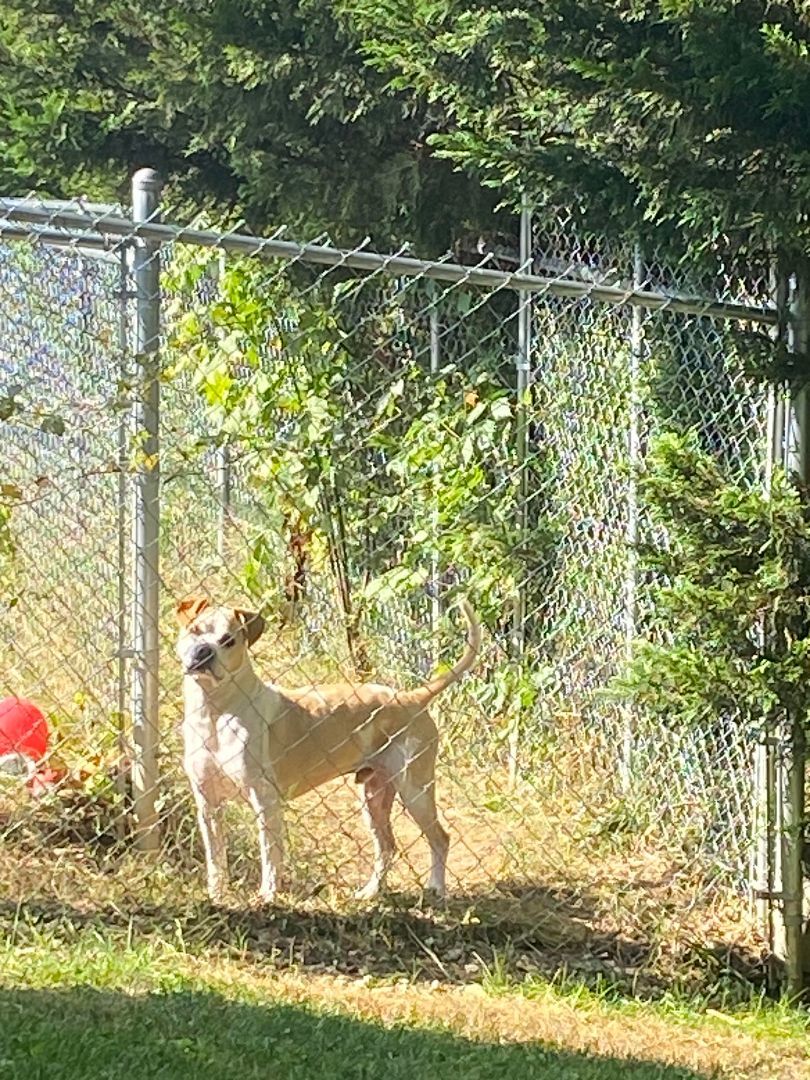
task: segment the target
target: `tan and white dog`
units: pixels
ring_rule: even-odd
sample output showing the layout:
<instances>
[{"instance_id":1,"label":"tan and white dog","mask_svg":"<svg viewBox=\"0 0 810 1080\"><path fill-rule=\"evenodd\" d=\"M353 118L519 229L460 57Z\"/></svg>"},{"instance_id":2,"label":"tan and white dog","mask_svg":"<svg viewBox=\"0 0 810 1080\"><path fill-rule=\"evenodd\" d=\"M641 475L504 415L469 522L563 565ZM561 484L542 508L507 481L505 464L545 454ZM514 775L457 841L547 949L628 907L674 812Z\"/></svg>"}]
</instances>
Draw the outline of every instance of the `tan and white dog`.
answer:
<instances>
[{"instance_id":1,"label":"tan and white dog","mask_svg":"<svg viewBox=\"0 0 810 1080\"><path fill-rule=\"evenodd\" d=\"M362 808L373 838L374 860L372 876L357 896L372 899L382 888L396 848L389 818L396 793L430 845L431 865L428 889L440 896L444 894L449 837L439 821L435 800L435 766L439 733L427 709L430 702L472 666L481 644L480 624L465 599L460 605L468 627L468 646L456 666L415 690L396 690L380 684L338 684L309 689L288 689L261 682L252 665L249 650L266 628L262 616L231 607L211 606L206 599L192 598L179 603L177 614L181 629L177 648L184 674L184 766L193 790L206 857L208 890L212 899L220 898L227 879L227 857L220 810L232 798L246 798L257 817L261 862L260 900L271 902L279 885L283 855L283 803L337 777L353 773L361 787Z\"/></svg>"}]
</instances>

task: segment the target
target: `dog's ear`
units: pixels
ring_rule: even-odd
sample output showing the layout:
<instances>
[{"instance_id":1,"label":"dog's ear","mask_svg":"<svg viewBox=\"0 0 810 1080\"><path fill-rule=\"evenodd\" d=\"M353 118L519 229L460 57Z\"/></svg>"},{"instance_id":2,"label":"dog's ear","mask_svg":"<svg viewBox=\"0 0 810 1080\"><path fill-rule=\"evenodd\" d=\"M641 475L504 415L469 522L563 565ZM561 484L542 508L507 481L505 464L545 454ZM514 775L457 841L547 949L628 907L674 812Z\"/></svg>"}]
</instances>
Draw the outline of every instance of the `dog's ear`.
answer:
<instances>
[{"instance_id":1,"label":"dog's ear","mask_svg":"<svg viewBox=\"0 0 810 1080\"><path fill-rule=\"evenodd\" d=\"M185 627L191 624L204 610L210 606L208 601L205 597L193 596L185 599L179 602L175 611L176 617L181 626Z\"/></svg>"},{"instance_id":2,"label":"dog's ear","mask_svg":"<svg viewBox=\"0 0 810 1080\"><path fill-rule=\"evenodd\" d=\"M266 620L261 614L241 609L235 609L235 613L243 624L245 631L248 645L252 647L266 629Z\"/></svg>"}]
</instances>

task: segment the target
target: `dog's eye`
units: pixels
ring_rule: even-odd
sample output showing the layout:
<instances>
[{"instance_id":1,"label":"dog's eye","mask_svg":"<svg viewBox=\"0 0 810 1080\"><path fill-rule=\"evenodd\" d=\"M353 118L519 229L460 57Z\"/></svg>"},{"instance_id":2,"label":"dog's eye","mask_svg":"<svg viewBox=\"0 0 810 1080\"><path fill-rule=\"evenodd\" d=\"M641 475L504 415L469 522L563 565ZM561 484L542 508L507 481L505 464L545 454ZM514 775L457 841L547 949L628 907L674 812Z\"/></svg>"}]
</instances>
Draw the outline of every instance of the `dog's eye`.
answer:
<instances>
[{"instance_id":1,"label":"dog's eye","mask_svg":"<svg viewBox=\"0 0 810 1080\"><path fill-rule=\"evenodd\" d=\"M227 634L220 638L218 644L225 648L230 648L234 646L236 642L235 636Z\"/></svg>"}]
</instances>

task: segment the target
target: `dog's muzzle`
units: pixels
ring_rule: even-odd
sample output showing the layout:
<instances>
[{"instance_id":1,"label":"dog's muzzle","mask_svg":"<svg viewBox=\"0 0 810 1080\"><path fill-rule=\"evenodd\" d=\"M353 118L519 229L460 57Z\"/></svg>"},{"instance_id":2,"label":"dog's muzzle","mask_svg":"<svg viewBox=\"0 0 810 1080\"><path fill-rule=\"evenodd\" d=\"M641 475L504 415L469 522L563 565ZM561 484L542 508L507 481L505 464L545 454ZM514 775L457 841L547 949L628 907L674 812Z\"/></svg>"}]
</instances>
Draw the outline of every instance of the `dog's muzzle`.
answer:
<instances>
[{"instance_id":1,"label":"dog's muzzle","mask_svg":"<svg viewBox=\"0 0 810 1080\"><path fill-rule=\"evenodd\" d=\"M216 656L216 651L213 646L204 642L195 645L188 656L185 667L186 674L198 674L210 671Z\"/></svg>"}]
</instances>

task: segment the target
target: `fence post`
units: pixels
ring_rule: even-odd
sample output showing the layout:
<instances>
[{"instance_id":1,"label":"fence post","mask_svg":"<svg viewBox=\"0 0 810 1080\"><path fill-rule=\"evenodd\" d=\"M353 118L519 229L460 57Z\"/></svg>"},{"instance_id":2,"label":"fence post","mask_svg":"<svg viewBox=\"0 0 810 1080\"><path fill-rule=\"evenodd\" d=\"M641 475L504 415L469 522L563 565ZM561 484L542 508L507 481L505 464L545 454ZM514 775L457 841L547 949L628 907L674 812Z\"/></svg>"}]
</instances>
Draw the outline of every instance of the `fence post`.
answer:
<instances>
[{"instance_id":1,"label":"fence post","mask_svg":"<svg viewBox=\"0 0 810 1080\"><path fill-rule=\"evenodd\" d=\"M625 659L630 662L636 634L637 596L638 493L637 486L637 472L640 460L640 446L639 425L641 407L639 387L640 368L642 357L642 309L634 304L631 311L628 437L628 466L629 470L627 504L627 517L625 533L626 553L624 617ZM623 793L628 796L633 790L633 762L635 739L635 708L629 704L625 706L624 726L619 773ZM633 255L633 287L636 292L644 288L645 281L643 256L640 244L635 243Z\"/></svg>"},{"instance_id":2,"label":"fence post","mask_svg":"<svg viewBox=\"0 0 810 1080\"><path fill-rule=\"evenodd\" d=\"M225 560L226 548L227 527L230 519L232 491L232 480L230 446L226 441L217 446L216 457L217 494L219 507L219 512L217 532L217 554L221 562Z\"/></svg>"},{"instance_id":3,"label":"fence post","mask_svg":"<svg viewBox=\"0 0 810 1080\"><path fill-rule=\"evenodd\" d=\"M790 997L800 994L803 988L803 944L804 914L803 891L803 846L805 818L805 768L806 748L803 716L788 715L785 720L778 763L778 790L781 813L781 885L786 981L786 991ZM810 388L803 386L789 390L785 452L787 472L802 486L802 497L806 498L810 477ZM806 355L810 344L810 265L804 259L794 279L791 293L788 329L788 345L791 352Z\"/></svg>"},{"instance_id":4,"label":"fence post","mask_svg":"<svg viewBox=\"0 0 810 1080\"><path fill-rule=\"evenodd\" d=\"M438 498L438 466L434 465L432 531L433 529L430 576L431 586L431 609L430 624L431 642L435 658L438 662L438 638L441 615L440 580L440 573L438 549L439 521ZM438 307L434 304L429 310L430 366L431 379L435 383L440 367L440 331Z\"/></svg>"},{"instance_id":5,"label":"fence post","mask_svg":"<svg viewBox=\"0 0 810 1080\"><path fill-rule=\"evenodd\" d=\"M518 350L516 366L516 451L520 482L518 498L519 502L518 527L520 549L524 552L528 528L528 416L532 337L532 293L523 289L518 296ZM512 652L516 668L523 675L527 608L525 575L517 584L512 630ZM520 273L531 273L533 242L532 210L525 192L521 204L520 227ZM519 693L515 698L513 722L509 735L508 756L509 785L515 785L518 776L522 718L522 709Z\"/></svg>"},{"instance_id":6,"label":"fence post","mask_svg":"<svg viewBox=\"0 0 810 1080\"><path fill-rule=\"evenodd\" d=\"M130 246L123 245L119 257L118 338L118 375L121 394L127 396L118 403L120 409L117 428L117 456L118 460L116 521L117 541L117 566L118 570L116 622L117 626L116 685L118 766L116 770L116 789L123 807L126 799L127 778L123 765L129 754L127 734L128 662L132 655L129 643L129 622L127 608L127 588L126 579L128 563L129 523L128 500L129 493L128 474L129 429L131 414L129 349L130 297ZM127 829L124 815L115 820L121 839Z\"/></svg>"},{"instance_id":7,"label":"fence post","mask_svg":"<svg viewBox=\"0 0 810 1080\"><path fill-rule=\"evenodd\" d=\"M159 456L160 369L159 350L160 324L160 243L138 240L133 249L133 276L135 296L133 417L136 463L133 526L134 569L132 701L133 750L132 781L138 847L144 851L156 851L160 841L156 814L159 692L159 535L160 501ZM157 219L162 181L153 169L140 169L132 179L132 215L134 224Z\"/></svg>"},{"instance_id":8,"label":"fence post","mask_svg":"<svg viewBox=\"0 0 810 1080\"><path fill-rule=\"evenodd\" d=\"M754 751L753 781L754 785L754 845L752 854L751 891L757 914L757 920L773 957L784 956L784 941L776 914L775 901L777 882L781 882L781 853L779 849L779 818L777 792L777 749L779 745L775 724L775 717L772 713L763 717L762 732ZM766 412L766 454L763 483L766 498L771 496L774 467L786 467L785 431L786 427L786 386L772 383L768 389ZM771 291L776 303L777 324L772 331L776 344L787 342L788 304L788 279L780 266L774 265L771 276ZM772 617L764 616L760 630L762 647L777 649L776 632ZM768 967L768 981L771 989L776 989L778 982L778 974L772 961Z\"/></svg>"},{"instance_id":9,"label":"fence post","mask_svg":"<svg viewBox=\"0 0 810 1080\"><path fill-rule=\"evenodd\" d=\"M232 476L231 447L226 438L216 449L215 459L216 469L216 486L218 502L217 553L221 562L225 560L227 535L231 512L233 483ZM225 270L225 253L220 251L218 260L211 264L211 273L217 292L220 297Z\"/></svg>"}]
</instances>

